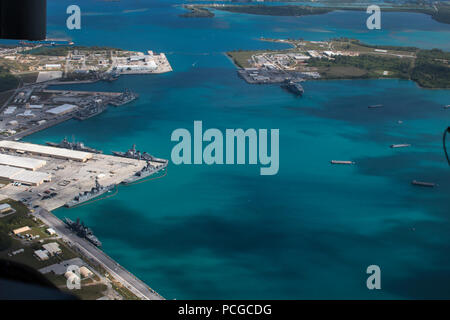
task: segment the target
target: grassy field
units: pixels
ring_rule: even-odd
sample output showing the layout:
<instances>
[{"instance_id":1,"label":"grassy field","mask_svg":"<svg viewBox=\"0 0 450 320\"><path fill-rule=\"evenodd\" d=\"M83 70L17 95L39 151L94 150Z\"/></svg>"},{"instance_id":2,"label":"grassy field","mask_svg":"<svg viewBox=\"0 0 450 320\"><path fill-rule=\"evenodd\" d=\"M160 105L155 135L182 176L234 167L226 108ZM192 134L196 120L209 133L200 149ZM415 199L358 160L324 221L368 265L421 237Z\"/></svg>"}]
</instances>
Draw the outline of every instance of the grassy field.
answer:
<instances>
[{"instance_id":1,"label":"grassy field","mask_svg":"<svg viewBox=\"0 0 450 320\"><path fill-rule=\"evenodd\" d=\"M62 275L57 275L51 272L45 275L45 277L58 287L62 291L73 295L82 300L95 300L104 296L107 289L107 286L103 283L97 282L100 280L96 275L94 280L90 279L81 279L81 289L74 289L72 290L67 288L67 279Z\"/></svg>"},{"instance_id":2,"label":"grassy field","mask_svg":"<svg viewBox=\"0 0 450 320\"><path fill-rule=\"evenodd\" d=\"M6 259L21 263L37 269L69 259L77 257L77 254L58 239L55 239L46 233L47 226L43 225L42 222L29 215L27 207L21 203L10 199L0 201L0 203L9 203L17 212L0 218L0 258ZM61 249L62 253L56 256L51 257L45 261L40 261L33 255L34 251L42 248L42 245L49 242L58 242ZM39 234L39 238L32 241L24 240L12 235L12 230L25 226L31 227L31 231L25 232L34 236ZM7 253L17 250L23 248L25 252L10 257Z\"/></svg>"}]
</instances>

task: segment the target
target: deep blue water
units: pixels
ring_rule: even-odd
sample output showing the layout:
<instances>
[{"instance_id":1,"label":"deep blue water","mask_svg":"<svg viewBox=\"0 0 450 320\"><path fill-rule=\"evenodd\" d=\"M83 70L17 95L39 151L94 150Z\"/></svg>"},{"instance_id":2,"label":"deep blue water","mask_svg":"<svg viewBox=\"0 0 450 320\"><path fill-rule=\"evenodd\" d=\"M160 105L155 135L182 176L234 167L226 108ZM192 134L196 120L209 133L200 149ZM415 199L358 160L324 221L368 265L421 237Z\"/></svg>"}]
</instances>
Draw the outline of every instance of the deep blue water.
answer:
<instances>
[{"instance_id":1,"label":"deep blue water","mask_svg":"<svg viewBox=\"0 0 450 320\"><path fill-rule=\"evenodd\" d=\"M305 95L299 99L274 86L249 85L237 77L235 68L223 52L236 49L275 48L281 45L257 41L259 37L301 37L311 41L341 36L357 38L364 42L450 49L450 26L437 23L426 15L401 13L383 14L382 31L365 30L365 13L336 12L321 16L297 17L264 17L218 12L215 19L185 19L177 17L182 11L166 1L79 2L84 14L80 31L65 30L65 7L73 1L52 0L50 4L50 37L70 37L79 45L105 45L134 50L166 51L175 72L153 76L123 76L117 82L71 86L67 88L118 91L128 87L140 94L140 99L122 108L111 108L102 115L82 122L70 121L24 139L39 143L74 136L88 145L105 151L126 150L135 142L140 149L168 159L173 145L169 135L177 128L192 128L194 120L202 120L204 128L280 128L280 170L277 176L260 176L258 166L169 166L167 177L142 184L119 188L118 196L80 208L56 210L57 216L80 217L91 226L102 241L106 252L167 298L245 298L287 299L314 298L450 298L450 229L450 170L443 157L441 135L450 118L442 106L450 103L450 92L446 90L424 90L411 81L389 80L320 81L304 83ZM372 264L380 265L382 274L382 290L376 292L366 289L366 267ZM412 179L435 181L439 188L424 189L411 186ZM351 159L357 161L355 166L332 167L330 159ZM391 143L412 143L412 148L401 150L389 149ZM366 106L381 103L385 105L381 110L369 110Z\"/></svg>"}]
</instances>

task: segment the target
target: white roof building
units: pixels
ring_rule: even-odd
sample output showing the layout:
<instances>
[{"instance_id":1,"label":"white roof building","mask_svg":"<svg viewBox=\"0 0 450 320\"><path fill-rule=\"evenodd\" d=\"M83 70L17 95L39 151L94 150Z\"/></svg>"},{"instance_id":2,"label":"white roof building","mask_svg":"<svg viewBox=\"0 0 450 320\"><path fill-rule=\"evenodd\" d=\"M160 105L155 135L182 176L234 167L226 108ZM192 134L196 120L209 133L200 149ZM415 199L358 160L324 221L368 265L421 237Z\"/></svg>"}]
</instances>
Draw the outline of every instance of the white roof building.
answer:
<instances>
[{"instance_id":1,"label":"white roof building","mask_svg":"<svg viewBox=\"0 0 450 320\"><path fill-rule=\"evenodd\" d=\"M14 235L15 235L28 231L32 230L31 229L29 226L26 226L13 230Z\"/></svg>"},{"instance_id":2,"label":"white roof building","mask_svg":"<svg viewBox=\"0 0 450 320\"><path fill-rule=\"evenodd\" d=\"M34 171L46 165L46 161L44 160L36 159L25 157L21 157L4 154L0 154L0 165L5 165L13 167L21 168Z\"/></svg>"},{"instance_id":3,"label":"white roof building","mask_svg":"<svg viewBox=\"0 0 450 320\"><path fill-rule=\"evenodd\" d=\"M56 69L61 68L61 64L46 64L45 67L47 69Z\"/></svg>"},{"instance_id":4,"label":"white roof building","mask_svg":"<svg viewBox=\"0 0 450 320\"><path fill-rule=\"evenodd\" d=\"M55 115L61 115L75 111L78 109L78 106L69 104L64 104L57 107L47 110L47 114L48 113Z\"/></svg>"},{"instance_id":5,"label":"white roof building","mask_svg":"<svg viewBox=\"0 0 450 320\"><path fill-rule=\"evenodd\" d=\"M35 117L35 114L30 110L25 110L24 112L16 115L16 117L29 118Z\"/></svg>"},{"instance_id":6,"label":"white roof building","mask_svg":"<svg viewBox=\"0 0 450 320\"><path fill-rule=\"evenodd\" d=\"M93 276L93 272L86 267L84 266L83 265L80 269L80 273L83 278L88 278Z\"/></svg>"},{"instance_id":7,"label":"white roof building","mask_svg":"<svg viewBox=\"0 0 450 320\"><path fill-rule=\"evenodd\" d=\"M68 271L64 274L64 275L66 279L73 282L74 281L78 281L79 279L79 278L74 272Z\"/></svg>"},{"instance_id":8,"label":"white roof building","mask_svg":"<svg viewBox=\"0 0 450 320\"><path fill-rule=\"evenodd\" d=\"M14 113L16 111L17 107L13 106L9 106L4 112L5 115L10 115Z\"/></svg>"},{"instance_id":9,"label":"white roof building","mask_svg":"<svg viewBox=\"0 0 450 320\"><path fill-rule=\"evenodd\" d=\"M11 166L0 165L0 179L6 179L10 181L19 182L23 184L37 186L41 184L46 181L51 181L51 176L49 173L33 171L26 170L22 168L11 167Z\"/></svg>"},{"instance_id":10,"label":"white roof building","mask_svg":"<svg viewBox=\"0 0 450 320\"><path fill-rule=\"evenodd\" d=\"M92 158L92 153L85 152L72 150L61 148L40 145L36 144L26 143L14 141L0 140L0 148L12 151L23 151L32 154L69 160L84 162Z\"/></svg>"},{"instance_id":11,"label":"white roof building","mask_svg":"<svg viewBox=\"0 0 450 320\"><path fill-rule=\"evenodd\" d=\"M12 210L11 206L9 204L5 203L4 204L0 204L0 213L8 212L8 211Z\"/></svg>"},{"instance_id":12,"label":"white roof building","mask_svg":"<svg viewBox=\"0 0 450 320\"><path fill-rule=\"evenodd\" d=\"M34 254L39 260L44 261L49 259L48 252L44 250L38 250L34 251Z\"/></svg>"},{"instance_id":13,"label":"white roof building","mask_svg":"<svg viewBox=\"0 0 450 320\"><path fill-rule=\"evenodd\" d=\"M49 173L24 170L24 171L21 172L13 176L12 179L13 181L22 183L23 184L35 186L41 185L42 183L51 181L51 176Z\"/></svg>"},{"instance_id":14,"label":"white roof building","mask_svg":"<svg viewBox=\"0 0 450 320\"><path fill-rule=\"evenodd\" d=\"M48 243L43 245L42 247L51 255L54 255L59 254L63 251L60 248L58 243L54 242L50 243Z\"/></svg>"}]
</instances>

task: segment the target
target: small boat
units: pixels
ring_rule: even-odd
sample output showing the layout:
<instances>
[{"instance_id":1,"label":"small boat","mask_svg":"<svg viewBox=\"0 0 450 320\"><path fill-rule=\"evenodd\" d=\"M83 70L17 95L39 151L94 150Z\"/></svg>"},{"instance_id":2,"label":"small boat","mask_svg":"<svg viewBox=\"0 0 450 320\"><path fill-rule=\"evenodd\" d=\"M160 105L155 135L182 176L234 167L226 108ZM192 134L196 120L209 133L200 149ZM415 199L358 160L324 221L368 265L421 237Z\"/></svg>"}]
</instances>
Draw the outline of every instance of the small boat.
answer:
<instances>
[{"instance_id":1,"label":"small boat","mask_svg":"<svg viewBox=\"0 0 450 320\"><path fill-rule=\"evenodd\" d=\"M377 108L380 108L384 106L383 104L379 104L375 105L371 105L367 107L370 109Z\"/></svg>"},{"instance_id":2,"label":"small boat","mask_svg":"<svg viewBox=\"0 0 450 320\"><path fill-rule=\"evenodd\" d=\"M331 160L331 164L339 164L352 165L356 163L353 161L349 161L335 160Z\"/></svg>"},{"instance_id":3,"label":"small boat","mask_svg":"<svg viewBox=\"0 0 450 320\"><path fill-rule=\"evenodd\" d=\"M445 107L444 105L444 109L450 109L450 105L446 105Z\"/></svg>"},{"instance_id":4,"label":"small boat","mask_svg":"<svg viewBox=\"0 0 450 320\"><path fill-rule=\"evenodd\" d=\"M413 179L412 184L415 185L425 187L435 187L436 185L437 184L429 182L425 182L414 180Z\"/></svg>"},{"instance_id":5,"label":"small boat","mask_svg":"<svg viewBox=\"0 0 450 320\"><path fill-rule=\"evenodd\" d=\"M402 148L409 147L412 145L410 144L393 144L389 147L394 148Z\"/></svg>"}]
</instances>

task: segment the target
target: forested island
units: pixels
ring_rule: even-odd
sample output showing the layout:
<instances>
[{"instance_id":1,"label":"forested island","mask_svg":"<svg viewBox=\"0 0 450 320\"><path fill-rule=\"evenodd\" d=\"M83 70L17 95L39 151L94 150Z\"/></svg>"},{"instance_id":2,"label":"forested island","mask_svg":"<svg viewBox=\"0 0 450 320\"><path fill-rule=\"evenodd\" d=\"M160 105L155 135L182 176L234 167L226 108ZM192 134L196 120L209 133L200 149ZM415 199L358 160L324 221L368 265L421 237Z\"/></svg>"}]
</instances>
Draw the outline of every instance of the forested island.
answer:
<instances>
[{"instance_id":1,"label":"forested island","mask_svg":"<svg viewBox=\"0 0 450 320\"><path fill-rule=\"evenodd\" d=\"M285 5L269 6L261 4L256 5L240 4L196 4L182 5L186 9L191 11L181 16L189 16L214 17L214 13L209 10L217 10L238 13L260 15L283 16L299 16L323 14L338 10L355 11L366 11L367 6L362 6L348 5L325 2L325 5L321 7L301 5ZM408 4L400 5L384 6L380 5L382 12L406 12L427 14L438 22L450 24L450 5L447 3L440 3L436 2L431 5Z\"/></svg>"}]
</instances>

